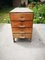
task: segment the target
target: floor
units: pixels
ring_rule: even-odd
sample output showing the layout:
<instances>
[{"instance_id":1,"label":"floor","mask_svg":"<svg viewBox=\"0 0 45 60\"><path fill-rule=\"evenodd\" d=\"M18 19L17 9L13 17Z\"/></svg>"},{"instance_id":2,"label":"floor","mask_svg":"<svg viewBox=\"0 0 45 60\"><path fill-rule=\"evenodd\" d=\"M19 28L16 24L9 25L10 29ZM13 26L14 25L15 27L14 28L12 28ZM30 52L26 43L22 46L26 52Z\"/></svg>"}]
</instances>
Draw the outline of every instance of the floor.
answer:
<instances>
[{"instance_id":1,"label":"floor","mask_svg":"<svg viewBox=\"0 0 45 60\"><path fill-rule=\"evenodd\" d=\"M0 24L0 60L45 60L45 45L40 38L40 37L36 28L36 24L33 25L33 30L32 41L31 42L27 39L22 40L24 39L20 40L19 38L15 44L13 41L12 34L11 25L9 24Z\"/></svg>"}]
</instances>

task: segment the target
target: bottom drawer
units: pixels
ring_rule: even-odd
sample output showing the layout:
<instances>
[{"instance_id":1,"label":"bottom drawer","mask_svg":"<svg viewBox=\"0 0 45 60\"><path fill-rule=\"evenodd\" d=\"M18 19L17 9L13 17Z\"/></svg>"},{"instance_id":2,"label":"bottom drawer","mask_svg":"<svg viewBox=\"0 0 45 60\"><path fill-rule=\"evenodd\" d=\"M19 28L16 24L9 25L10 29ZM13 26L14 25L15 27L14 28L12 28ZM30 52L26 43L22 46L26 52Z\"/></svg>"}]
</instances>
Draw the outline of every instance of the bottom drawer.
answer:
<instances>
[{"instance_id":1,"label":"bottom drawer","mask_svg":"<svg viewBox=\"0 0 45 60\"><path fill-rule=\"evenodd\" d=\"M32 34L13 34L13 37L18 38L32 38Z\"/></svg>"}]
</instances>

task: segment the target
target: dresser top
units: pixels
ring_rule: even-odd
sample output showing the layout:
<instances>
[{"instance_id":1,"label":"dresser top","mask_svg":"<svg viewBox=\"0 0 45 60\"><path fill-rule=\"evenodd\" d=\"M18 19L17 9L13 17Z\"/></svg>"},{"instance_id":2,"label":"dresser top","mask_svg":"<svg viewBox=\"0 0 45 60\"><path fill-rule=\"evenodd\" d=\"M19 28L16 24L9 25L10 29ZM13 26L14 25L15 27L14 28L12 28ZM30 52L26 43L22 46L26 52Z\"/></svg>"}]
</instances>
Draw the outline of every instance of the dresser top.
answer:
<instances>
[{"instance_id":1,"label":"dresser top","mask_svg":"<svg viewBox=\"0 0 45 60\"><path fill-rule=\"evenodd\" d=\"M30 9L25 7L24 8L20 7L16 7L18 8L15 8L9 12L34 12Z\"/></svg>"}]
</instances>

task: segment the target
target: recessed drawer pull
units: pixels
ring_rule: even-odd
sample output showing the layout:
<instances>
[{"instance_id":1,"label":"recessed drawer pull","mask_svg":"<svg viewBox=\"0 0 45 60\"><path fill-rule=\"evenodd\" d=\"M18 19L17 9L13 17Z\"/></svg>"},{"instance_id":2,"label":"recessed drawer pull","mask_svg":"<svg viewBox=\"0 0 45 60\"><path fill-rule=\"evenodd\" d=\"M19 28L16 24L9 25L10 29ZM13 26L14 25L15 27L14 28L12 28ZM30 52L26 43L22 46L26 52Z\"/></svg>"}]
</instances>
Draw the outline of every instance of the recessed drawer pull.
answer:
<instances>
[{"instance_id":1,"label":"recessed drawer pull","mask_svg":"<svg viewBox=\"0 0 45 60\"><path fill-rule=\"evenodd\" d=\"M20 22L24 22L26 20L19 20Z\"/></svg>"},{"instance_id":2,"label":"recessed drawer pull","mask_svg":"<svg viewBox=\"0 0 45 60\"><path fill-rule=\"evenodd\" d=\"M21 32L19 33L24 34L26 32Z\"/></svg>"},{"instance_id":3,"label":"recessed drawer pull","mask_svg":"<svg viewBox=\"0 0 45 60\"><path fill-rule=\"evenodd\" d=\"M22 15L21 18L24 18Z\"/></svg>"},{"instance_id":4,"label":"recessed drawer pull","mask_svg":"<svg viewBox=\"0 0 45 60\"><path fill-rule=\"evenodd\" d=\"M20 17L20 20L25 20L25 18L24 17Z\"/></svg>"},{"instance_id":5,"label":"recessed drawer pull","mask_svg":"<svg viewBox=\"0 0 45 60\"><path fill-rule=\"evenodd\" d=\"M25 36L21 36L20 38L27 38Z\"/></svg>"},{"instance_id":6,"label":"recessed drawer pull","mask_svg":"<svg viewBox=\"0 0 45 60\"><path fill-rule=\"evenodd\" d=\"M25 26L24 24L23 26L19 26L19 28L24 28Z\"/></svg>"}]
</instances>

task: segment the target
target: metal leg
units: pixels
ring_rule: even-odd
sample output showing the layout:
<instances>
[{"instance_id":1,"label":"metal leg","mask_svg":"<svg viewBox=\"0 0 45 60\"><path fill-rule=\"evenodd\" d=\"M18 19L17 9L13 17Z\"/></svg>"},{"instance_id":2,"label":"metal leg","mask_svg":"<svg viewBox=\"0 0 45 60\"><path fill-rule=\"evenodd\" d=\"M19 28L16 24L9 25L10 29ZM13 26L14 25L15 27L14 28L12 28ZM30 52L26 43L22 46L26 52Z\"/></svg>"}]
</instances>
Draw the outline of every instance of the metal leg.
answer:
<instances>
[{"instance_id":1,"label":"metal leg","mask_svg":"<svg viewBox=\"0 0 45 60\"><path fill-rule=\"evenodd\" d=\"M13 42L16 42L14 36L13 38Z\"/></svg>"},{"instance_id":2,"label":"metal leg","mask_svg":"<svg viewBox=\"0 0 45 60\"><path fill-rule=\"evenodd\" d=\"M32 40L30 37L29 39L30 43Z\"/></svg>"}]
</instances>

